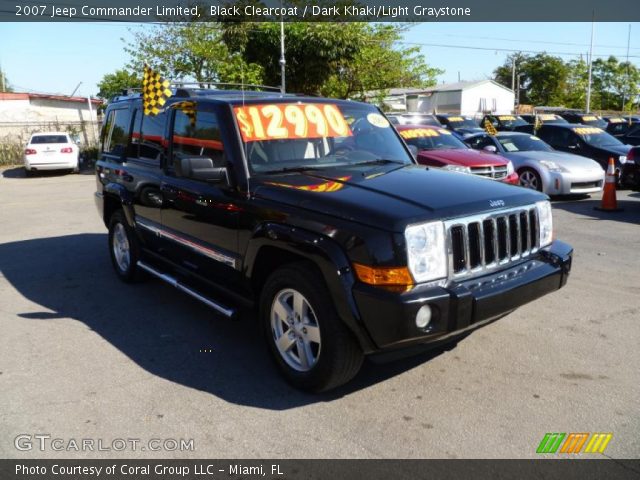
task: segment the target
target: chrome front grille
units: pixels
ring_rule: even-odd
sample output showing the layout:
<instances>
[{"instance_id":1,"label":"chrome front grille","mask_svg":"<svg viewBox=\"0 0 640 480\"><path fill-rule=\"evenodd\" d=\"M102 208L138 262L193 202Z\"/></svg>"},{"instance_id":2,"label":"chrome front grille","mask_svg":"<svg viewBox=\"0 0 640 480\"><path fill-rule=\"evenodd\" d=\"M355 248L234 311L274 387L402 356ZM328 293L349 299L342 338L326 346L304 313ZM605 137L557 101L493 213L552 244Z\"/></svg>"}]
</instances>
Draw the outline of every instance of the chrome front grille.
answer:
<instances>
[{"instance_id":1,"label":"chrome front grille","mask_svg":"<svg viewBox=\"0 0 640 480\"><path fill-rule=\"evenodd\" d=\"M535 206L527 206L513 209L497 211L484 214L450 220L445 222L449 267L449 279L455 279L478 276L527 257L537 251L539 247L539 229L537 212Z\"/></svg>"},{"instance_id":2,"label":"chrome front grille","mask_svg":"<svg viewBox=\"0 0 640 480\"><path fill-rule=\"evenodd\" d=\"M470 169L472 174L494 179L501 179L507 177L507 165L503 166L494 166L472 167Z\"/></svg>"}]
</instances>

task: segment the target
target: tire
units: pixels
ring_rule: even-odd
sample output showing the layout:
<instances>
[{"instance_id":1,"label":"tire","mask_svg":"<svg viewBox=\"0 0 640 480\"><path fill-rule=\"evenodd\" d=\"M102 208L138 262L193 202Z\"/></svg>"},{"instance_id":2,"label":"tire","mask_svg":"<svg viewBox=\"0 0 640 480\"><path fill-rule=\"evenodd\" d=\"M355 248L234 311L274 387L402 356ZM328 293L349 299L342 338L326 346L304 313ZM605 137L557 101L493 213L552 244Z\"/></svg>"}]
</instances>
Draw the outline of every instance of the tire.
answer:
<instances>
[{"instance_id":1,"label":"tire","mask_svg":"<svg viewBox=\"0 0 640 480\"><path fill-rule=\"evenodd\" d=\"M280 371L288 382L295 387L302 390L317 393L335 388L351 380L360 369L364 358L363 352L353 336L336 312L332 299L322 278L313 265L304 262L285 266L277 270L267 279L260 297L260 320L270 353ZM278 338L287 340L278 342Z\"/></svg>"},{"instance_id":2,"label":"tire","mask_svg":"<svg viewBox=\"0 0 640 480\"><path fill-rule=\"evenodd\" d=\"M143 279L143 274L137 264L140 252L140 248L138 240L135 233L129 226L122 210L118 210L111 217L109 223L108 246L112 263L118 277L123 281L127 283L133 283Z\"/></svg>"},{"instance_id":3,"label":"tire","mask_svg":"<svg viewBox=\"0 0 640 480\"><path fill-rule=\"evenodd\" d=\"M542 180L538 172L531 168L524 168L518 171L520 179L520 185L523 187L535 190L542 192L543 190Z\"/></svg>"}]
</instances>

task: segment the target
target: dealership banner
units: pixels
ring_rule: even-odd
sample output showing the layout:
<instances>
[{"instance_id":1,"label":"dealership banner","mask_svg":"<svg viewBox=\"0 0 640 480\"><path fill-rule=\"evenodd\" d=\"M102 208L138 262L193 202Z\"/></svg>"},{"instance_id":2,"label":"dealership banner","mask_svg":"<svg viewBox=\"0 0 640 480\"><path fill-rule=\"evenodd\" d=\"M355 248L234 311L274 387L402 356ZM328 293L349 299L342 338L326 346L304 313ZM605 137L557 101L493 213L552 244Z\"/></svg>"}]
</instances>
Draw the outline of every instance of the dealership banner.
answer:
<instances>
[{"instance_id":1,"label":"dealership banner","mask_svg":"<svg viewBox=\"0 0 640 480\"><path fill-rule=\"evenodd\" d=\"M0 479L51 480L105 479L110 480L232 480L303 480L394 480L405 479L409 480L510 479L526 480L531 479L578 479L586 480L599 479L616 480L637 479L640 475L640 460L614 460L603 457L598 460L394 460L180 460L161 459L147 460L22 460L18 459L0 460Z\"/></svg>"},{"instance_id":2,"label":"dealership banner","mask_svg":"<svg viewBox=\"0 0 640 480\"><path fill-rule=\"evenodd\" d=\"M254 0L250 1L216 0L28 0L0 0L0 21L54 22L83 21L157 22L178 21L242 21L249 22L268 21L343 22L347 21L398 22L539 22L567 21L630 22L640 21L640 2L633 0L583 0L577 1L537 0L533 1L517 0L343 0L336 1L320 0Z\"/></svg>"}]
</instances>

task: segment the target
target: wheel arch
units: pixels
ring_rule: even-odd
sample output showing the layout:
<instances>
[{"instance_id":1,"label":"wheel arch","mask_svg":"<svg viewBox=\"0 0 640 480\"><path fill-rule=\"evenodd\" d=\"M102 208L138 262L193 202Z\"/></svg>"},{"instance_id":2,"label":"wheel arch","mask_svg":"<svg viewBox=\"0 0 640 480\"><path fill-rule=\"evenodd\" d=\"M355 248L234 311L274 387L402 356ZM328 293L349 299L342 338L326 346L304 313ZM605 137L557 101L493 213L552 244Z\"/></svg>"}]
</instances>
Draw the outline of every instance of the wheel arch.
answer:
<instances>
[{"instance_id":1,"label":"wheel arch","mask_svg":"<svg viewBox=\"0 0 640 480\"><path fill-rule=\"evenodd\" d=\"M135 217L133 209L133 203L131 194L121 185L113 183L110 183L104 186L104 211L103 220L106 226L109 226L110 219L114 212L121 208L124 211L125 217L129 226L133 229L135 222Z\"/></svg>"},{"instance_id":2,"label":"wheel arch","mask_svg":"<svg viewBox=\"0 0 640 480\"><path fill-rule=\"evenodd\" d=\"M249 243L244 257L243 272L257 298L267 278L274 270L288 263L309 262L324 281L330 294L338 315L357 339L364 352L369 352L376 349L362 321L351 292L352 287L355 281L350 262L339 244L327 236L295 227L267 222L256 229Z\"/></svg>"}]
</instances>

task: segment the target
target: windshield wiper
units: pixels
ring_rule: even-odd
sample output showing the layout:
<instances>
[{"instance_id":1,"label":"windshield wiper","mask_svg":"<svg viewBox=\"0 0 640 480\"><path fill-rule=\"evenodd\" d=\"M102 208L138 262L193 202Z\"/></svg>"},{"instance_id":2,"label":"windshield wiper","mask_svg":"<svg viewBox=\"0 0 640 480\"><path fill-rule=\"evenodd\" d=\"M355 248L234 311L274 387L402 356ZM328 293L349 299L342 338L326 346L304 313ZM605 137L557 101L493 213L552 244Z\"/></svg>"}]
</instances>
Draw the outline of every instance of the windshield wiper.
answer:
<instances>
[{"instance_id":1,"label":"windshield wiper","mask_svg":"<svg viewBox=\"0 0 640 480\"><path fill-rule=\"evenodd\" d=\"M359 162L353 163L349 165L354 166L365 165L380 164L380 165L387 164L397 164L404 165L407 163L400 160L388 159L382 158L378 158L378 159Z\"/></svg>"},{"instance_id":2,"label":"windshield wiper","mask_svg":"<svg viewBox=\"0 0 640 480\"><path fill-rule=\"evenodd\" d=\"M267 174L286 173L298 172L313 171L324 169L322 167L310 166L298 166L296 167L286 167L279 169L269 170L261 173Z\"/></svg>"}]
</instances>

